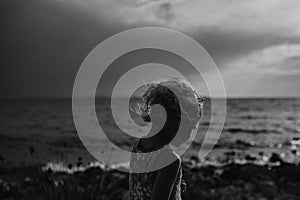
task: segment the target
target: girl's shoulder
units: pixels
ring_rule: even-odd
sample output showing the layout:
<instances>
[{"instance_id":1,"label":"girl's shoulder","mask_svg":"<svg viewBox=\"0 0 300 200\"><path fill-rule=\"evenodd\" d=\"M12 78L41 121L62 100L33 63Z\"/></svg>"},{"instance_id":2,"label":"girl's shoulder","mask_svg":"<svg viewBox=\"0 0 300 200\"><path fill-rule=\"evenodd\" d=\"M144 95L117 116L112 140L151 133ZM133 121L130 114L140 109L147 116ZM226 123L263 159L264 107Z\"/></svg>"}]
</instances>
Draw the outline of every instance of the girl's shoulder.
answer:
<instances>
[{"instance_id":1,"label":"girl's shoulder","mask_svg":"<svg viewBox=\"0 0 300 200\"><path fill-rule=\"evenodd\" d=\"M142 139L138 139L135 143L134 141L134 144L133 144L131 152L138 153L136 152L141 152L141 149L139 147L141 140Z\"/></svg>"},{"instance_id":2,"label":"girl's shoulder","mask_svg":"<svg viewBox=\"0 0 300 200\"><path fill-rule=\"evenodd\" d=\"M156 165L165 166L171 165L176 168L179 168L181 165L181 159L179 155L177 153L170 149L166 149L168 150L160 151L158 157L157 155Z\"/></svg>"}]
</instances>

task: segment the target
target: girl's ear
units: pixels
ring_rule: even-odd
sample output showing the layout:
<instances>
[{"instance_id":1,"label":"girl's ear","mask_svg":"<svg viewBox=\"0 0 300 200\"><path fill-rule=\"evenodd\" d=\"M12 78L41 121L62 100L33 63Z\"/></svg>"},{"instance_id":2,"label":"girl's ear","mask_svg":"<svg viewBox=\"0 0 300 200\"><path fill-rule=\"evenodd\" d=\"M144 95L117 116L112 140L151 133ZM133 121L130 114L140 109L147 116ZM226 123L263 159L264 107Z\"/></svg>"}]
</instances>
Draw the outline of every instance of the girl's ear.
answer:
<instances>
[{"instance_id":1,"label":"girl's ear","mask_svg":"<svg viewBox=\"0 0 300 200\"><path fill-rule=\"evenodd\" d=\"M151 119L147 111L143 111L145 112L142 112L141 116L144 121L147 122L151 122Z\"/></svg>"},{"instance_id":2,"label":"girl's ear","mask_svg":"<svg viewBox=\"0 0 300 200\"><path fill-rule=\"evenodd\" d=\"M160 118L158 119L162 121L160 122L166 122L167 114L165 109L162 105L158 104L153 105L151 107L149 117L150 115L150 119L152 122L151 118L153 119L156 118Z\"/></svg>"}]
</instances>

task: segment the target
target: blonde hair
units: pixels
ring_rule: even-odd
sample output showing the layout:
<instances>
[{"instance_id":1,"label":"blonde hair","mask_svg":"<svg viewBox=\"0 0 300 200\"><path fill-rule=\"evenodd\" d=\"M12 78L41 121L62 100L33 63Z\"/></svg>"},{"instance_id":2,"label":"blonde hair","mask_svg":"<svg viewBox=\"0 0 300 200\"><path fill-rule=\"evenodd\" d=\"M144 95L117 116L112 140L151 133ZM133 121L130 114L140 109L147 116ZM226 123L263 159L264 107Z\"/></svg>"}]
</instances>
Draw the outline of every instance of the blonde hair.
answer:
<instances>
[{"instance_id":1,"label":"blonde hair","mask_svg":"<svg viewBox=\"0 0 300 200\"><path fill-rule=\"evenodd\" d=\"M167 143L171 141L177 132L183 115L196 125L199 121L202 115L204 98L198 94L192 86L186 81L180 78L171 78L167 79L163 79L158 81L154 81L147 83L139 89L142 89L142 99L138 101L135 101L135 105L130 107L131 111L135 112L141 116L145 122L151 122L150 114L152 105L159 104L164 107L167 114L167 118L164 127L161 131L161 136L163 140ZM167 132L169 134L164 134Z\"/></svg>"},{"instance_id":2,"label":"blonde hair","mask_svg":"<svg viewBox=\"0 0 300 200\"><path fill-rule=\"evenodd\" d=\"M142 117L149 115L151 109L151 105L157 104L161 104L165 109L170 111L174 116L174 114L179 115L185 114L189 119L194 120L199 119L202 115L202 113L204 98L199 95L188 82L182 79L178 78L169 78L171 79L166 79L155 82L147 83L145 92L143 95L143 101L142 101L144 105L141 106L142 112L144 116Z\"/></svg>"}]
</instances>

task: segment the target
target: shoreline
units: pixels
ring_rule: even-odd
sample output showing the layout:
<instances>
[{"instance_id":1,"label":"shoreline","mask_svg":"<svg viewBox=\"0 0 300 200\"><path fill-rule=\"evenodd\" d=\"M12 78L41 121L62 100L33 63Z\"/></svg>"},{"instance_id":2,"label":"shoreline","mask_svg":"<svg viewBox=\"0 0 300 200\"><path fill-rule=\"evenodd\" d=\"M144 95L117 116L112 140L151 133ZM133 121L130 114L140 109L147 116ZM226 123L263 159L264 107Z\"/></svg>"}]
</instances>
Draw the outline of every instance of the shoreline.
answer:
<instances>
[{"instance_id":1,"label":"shoreline","mask_svg":"<svg viewBox=\"0 0 300 200\"><path fill-rule=\"evenodd\" d=\"M194 158L189 159L191 160L183 162L183 178L187 184L187 188L186 192L182 194L184 199L192 200L205 199L261 199L268 200L296 199L300 194L300 165L289 163L283 161L269 162L262 165L255 164L254 162L238 163L233 160L229 162L217 165L210 162L200 162ZM92 163L87 166L66 166L52 163L48 165L41 165L27 166L5 170L1 170L0 187L0 195L5 199L18 199L22 196L23 199L32 199L33 195L37 199L107 199L122 200L128 198L128 173L119 171L115 169L110 169L100 163Z\"/></svg>"}]
</instances>

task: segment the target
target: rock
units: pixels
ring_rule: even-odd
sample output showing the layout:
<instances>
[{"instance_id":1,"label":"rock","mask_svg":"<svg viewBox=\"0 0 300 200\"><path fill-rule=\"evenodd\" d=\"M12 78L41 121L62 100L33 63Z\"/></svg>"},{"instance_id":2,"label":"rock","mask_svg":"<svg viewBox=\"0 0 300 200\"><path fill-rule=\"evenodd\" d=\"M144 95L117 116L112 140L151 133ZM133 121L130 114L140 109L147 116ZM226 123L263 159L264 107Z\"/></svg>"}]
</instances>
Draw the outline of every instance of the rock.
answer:
<instances>
[{"instance_id":1,"label":"rock","mask_svg":"<svg viewBox=\"0 0 300 200\"><path fill-rule=\"evenodd\" d=\"M272 154L269 160L270 162L274 163L278 162L282 163L283 161L280 156L276 153L272 153Z\"/></svg>"},{"instance_id":2,"label":"rock","mask_svg":"<svg viewBox=\"0 0 300 200\"><path fill-rule=\"evenodd\" d=\"M235 156L236 155L235 151L231 151L223 153L227 156Z\"/></svg>"},{"instance_id":3,"label":"rock","mask_svg":"<svg viewBox=\"0 0 300 200\"><path fill-rule=\"evenodd\" d=\"M255 161L256 159L257 158L252 155L247 154L245 157L246 160L249 161Z\"/></svg>"},{"instance_id":4,"label":"rock","mask_svg":"<svg viewBox=\"0 0 300 200\"><path fill-rule=\"evenodd\" d=\"M73 165L71 163L69 164L68 165L68 169L72 169Z\"/></svg>"}]
</instances>

